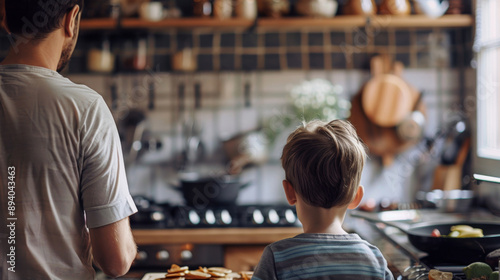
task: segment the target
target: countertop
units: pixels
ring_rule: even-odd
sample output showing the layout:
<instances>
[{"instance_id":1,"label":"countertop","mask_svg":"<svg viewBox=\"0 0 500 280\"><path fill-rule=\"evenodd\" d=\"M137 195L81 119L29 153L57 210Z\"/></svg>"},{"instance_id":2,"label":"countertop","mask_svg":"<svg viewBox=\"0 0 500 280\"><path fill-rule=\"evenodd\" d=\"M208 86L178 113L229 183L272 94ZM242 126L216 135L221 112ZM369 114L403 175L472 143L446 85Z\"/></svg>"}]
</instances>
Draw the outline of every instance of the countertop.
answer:
<instances>
[{"instance_id":1,"label":"countertop","mask_svg":"<svg viewBox=\"0 0 500 280\"><path fill-rule=\"evenodd\" d=\"M368 221L374 219L387 219L407 223L427 221L436 221L495 220L499 218L484 210L475 210L466 214L448 213L443 213L432 210L402 210L398 211L389 211L377 213L369 213L357 211L348 212L344 225L347 231L357 233L364 239L379 248L388 262L388 266L396 278L408 267L419 262L419 258L426 255L412 246L409 242L406 234L399 229L379 223ZM153 244L194 243L200 244L251 245L264 245L302 233L302 227L280 227L278 228L214 228L192 229L133 229L133 234L137 243L142 245ZM364 218L355 217L350 214L362 215Z\"/></svg>"}]
</instances>

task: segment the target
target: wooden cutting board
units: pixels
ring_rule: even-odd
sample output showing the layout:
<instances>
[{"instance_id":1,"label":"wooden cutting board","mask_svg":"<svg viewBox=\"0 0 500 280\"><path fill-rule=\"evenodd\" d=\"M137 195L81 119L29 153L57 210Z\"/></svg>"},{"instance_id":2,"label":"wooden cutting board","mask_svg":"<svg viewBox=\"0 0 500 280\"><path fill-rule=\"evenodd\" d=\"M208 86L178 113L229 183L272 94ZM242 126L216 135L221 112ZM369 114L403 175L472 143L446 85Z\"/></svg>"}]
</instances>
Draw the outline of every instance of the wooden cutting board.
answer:
<instances>
[{"instance_id":1,"label":"wooden cutting board","mask_svg":"<svg viewBox=\"0 0 500 280\"><path fill-rule=\"evenodd\" d=\"M420 93L402 79L403 66L399 61L393 64L388 56L375 56L371 62L371 69L372 77L360 90L355 96L352 101L351 115L349 120L356 128L358 134L368 147L370 154L376 155L381 157L383 165L387 166L393 163L395 155L403 151L416 144L417 140L408 140L402 139L397 135L396 128L412 111L417 103ZM421 111L426 111L422 102L415 108Z\"/></svg>"}]
</instances>

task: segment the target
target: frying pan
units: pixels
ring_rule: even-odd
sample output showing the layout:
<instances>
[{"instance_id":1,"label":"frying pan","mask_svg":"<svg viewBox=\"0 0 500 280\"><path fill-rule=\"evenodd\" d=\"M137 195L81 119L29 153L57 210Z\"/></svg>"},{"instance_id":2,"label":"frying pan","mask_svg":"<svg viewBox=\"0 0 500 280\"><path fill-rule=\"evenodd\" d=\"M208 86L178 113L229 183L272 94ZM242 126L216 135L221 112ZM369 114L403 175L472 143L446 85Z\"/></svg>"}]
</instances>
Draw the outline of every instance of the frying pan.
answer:
<instances>
[{"instance_id":1,"label":"frying pan","mask_svg":"<svg viewBox=\"0 0 500 280\"><path fill-rule=\"evenodd\" d=\"M419 222L411 224L407 224L398 222L386 221L370 216L359 214L359 211L352 211L351 216L364 218L372 222L378 222L395 227L407 234L410 243L416 248L424 252L428 253L429 257L442 261L457 262L465 264L476 261L483 261L488 253L500 248L500 222L489 221L487 222L457 221L449 222ZM446 235L450 233L450 228L454 225L468 225L475 228L482 228L485 237L461 238L437 237L430 236L433 230L438 229L442 235Z\"/></svg>"}]
</instances>

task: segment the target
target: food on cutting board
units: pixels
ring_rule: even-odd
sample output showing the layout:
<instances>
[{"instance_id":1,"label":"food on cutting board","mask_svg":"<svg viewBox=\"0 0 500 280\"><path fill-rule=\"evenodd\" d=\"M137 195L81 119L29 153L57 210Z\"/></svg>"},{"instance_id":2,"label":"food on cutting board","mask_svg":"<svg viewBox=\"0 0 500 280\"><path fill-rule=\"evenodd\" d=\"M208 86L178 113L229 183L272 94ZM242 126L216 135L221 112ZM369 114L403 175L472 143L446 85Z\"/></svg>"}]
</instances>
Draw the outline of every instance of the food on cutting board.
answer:
<instances>
[{"instance_id":1,"label":"food on cutting board","mask_svg":"<svg viewBox=\"0 0 500 280\"><path fill-rule=\"evenodd\" d=\"M465 273L467 280L490 280L490 277L493 271L489 265L483 262L476 262L469 264L467 267L463 268L463 272Z\"/></svg>"},{"instance_id":2,"label":"food on cutting board","mask_svg":"<svg viewBox=\"0 0 500 280\"><path fill-rule=\"evenodd\" d=\"M483 230L479 228L474 228L470 226L466 225L455 225L450 228L450 233L447 235L443 235L440 233L438 229L434 229L431 234L431 236L436 237L444 237L461 238L482 237L484 237Z\"/></svg>"},{"instance_id":3,"label":"food on cutting board","mask_svg":"<svg viewBox=\"0 0 500 280\"><path fill-rule=\"evenodd\" d=\"M188 266L181 267L175 264L172 264L171 268L167 270L168 272L164 278L160 278L156 280L176 280L199 279L223 279L228 280L237 279L250 280L254 272L248 271L242 271L238 273L226 268L222 267L200 267L195 270L190 270Z\"/></svg>"},{"instance_id":4,"label":"food on cutting board","mask_svg":"<svg viewBox=\"0 0 500 280\"><path fill-rule=\"evenodd\" d=\"M428 276L429 280L452 280L453 278L453 273L449 272L445 272L435 269L431 269L429 272Z\"/></svg>"}]
</instances>

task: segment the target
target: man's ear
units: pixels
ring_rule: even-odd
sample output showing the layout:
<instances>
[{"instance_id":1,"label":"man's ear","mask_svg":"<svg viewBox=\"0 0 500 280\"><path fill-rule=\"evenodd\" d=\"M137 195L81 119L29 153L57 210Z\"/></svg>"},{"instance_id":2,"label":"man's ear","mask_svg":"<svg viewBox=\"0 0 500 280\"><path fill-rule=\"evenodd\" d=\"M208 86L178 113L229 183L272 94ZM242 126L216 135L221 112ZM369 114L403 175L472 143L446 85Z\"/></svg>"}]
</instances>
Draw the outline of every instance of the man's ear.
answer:
<instances>
[{"instance_id":1,"label":"man's ear","mask_svg":"<svg viewBox=\"0 0 500 280\"><path fill-rule=\"evenodd\" d=\"M75 30L75 25L76 25L78 21L78 17L80 9L79 5L75 5L66 15L64 19L64 29L65 33L69 38L73 38Z\"/></svg>"},{"instance_id":2,"label":"man's ear","mask_svg":"<svg viewBox=\"0 0 500 280\"><path fill-rule=\"evenodd\" d=\"M359 206L360 203L364 195L364 190L363 186L359 186L353 200L349 203L348 208L349 209L354 209Z\"/></svg>"},{"instance_id":3,"label":"man's ear","mask_svg":"<svg viewBox=\"0 0 500 280\"><path fill-rule=\"evenodd\" d=\"M288 180L283 180L283 182L282 182L285 193L287 200L290 205L295 205L297 201L296 193L293 187Z\"/></svg>"}]
</instances>

